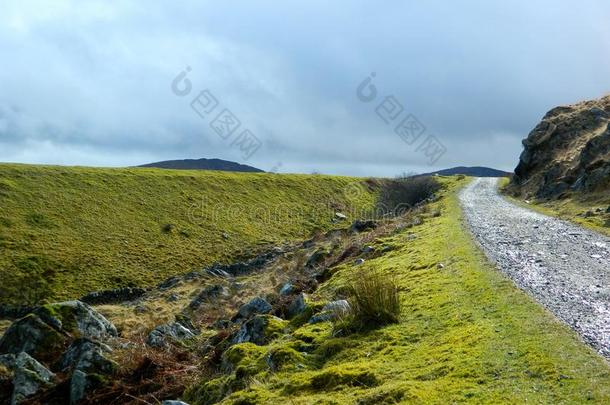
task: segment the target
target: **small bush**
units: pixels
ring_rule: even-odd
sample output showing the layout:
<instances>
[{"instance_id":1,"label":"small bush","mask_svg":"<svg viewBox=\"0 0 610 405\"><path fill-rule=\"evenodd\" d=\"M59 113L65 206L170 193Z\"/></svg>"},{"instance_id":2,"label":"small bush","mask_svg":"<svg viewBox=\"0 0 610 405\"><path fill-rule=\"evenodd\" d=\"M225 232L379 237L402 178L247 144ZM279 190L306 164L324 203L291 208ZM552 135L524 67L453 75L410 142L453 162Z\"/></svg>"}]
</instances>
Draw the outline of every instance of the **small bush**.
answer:
<instances>
[{"instance_id":1,"label":"small bush","mask_svg":"<svg viewBox=\"0 0 610 405\"><path fill-rule=\"evenodd\" d=\"M348 300L351 306L351 313L340 320L335 326L335 330L341 329L345 332L373 329L386 325L399 322L400 312L400 308L399 289L396 281L392 278L385 275L378 271L367 270L362 270L357 273L350 282L348 286L348 291L349 295Z\"/></svg>"}]
</instances>

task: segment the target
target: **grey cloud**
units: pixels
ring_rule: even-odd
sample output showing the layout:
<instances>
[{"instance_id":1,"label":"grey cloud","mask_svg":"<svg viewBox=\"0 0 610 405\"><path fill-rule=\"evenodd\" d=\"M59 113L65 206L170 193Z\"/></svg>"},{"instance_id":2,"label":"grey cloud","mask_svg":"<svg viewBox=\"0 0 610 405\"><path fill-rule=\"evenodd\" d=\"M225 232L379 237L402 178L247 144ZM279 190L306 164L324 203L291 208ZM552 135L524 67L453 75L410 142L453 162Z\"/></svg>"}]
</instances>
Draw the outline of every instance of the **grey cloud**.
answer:
<instances>
[{"instance_id":1,"label":"grey cloud","mask_svg":"<svg viewBox=\"0 0 610 405\"><path fill-rule=\"evenodd\" d=\"M534 3L522 0L499 4L485 1L367 2L251 2L111 3L95 1L82 5L66 0L51 4L40 1L9 1L0 19L0 89L0 161L105 165L131 165L153 160L202 157L216 157L244 162L241 152L217 136L188 106L195 92L207 88L265 143L247 163L268 170L282 161L281 171L317 171L338 174L385 175L457 165L488 165L512 170L520 151L520 141L548 109L556 105L600 96L609 89L610 5L601 1L585 0L577 6L547 0ZM392 94L446 145L447 152L432 168L414 145L408 146L374 113L375 104L363 104L355 98L356 86L374 70L380 96ZM170 92L170 83L185 66L192 66L193 95L181 99Z\"/></svg>"}]
</instances>

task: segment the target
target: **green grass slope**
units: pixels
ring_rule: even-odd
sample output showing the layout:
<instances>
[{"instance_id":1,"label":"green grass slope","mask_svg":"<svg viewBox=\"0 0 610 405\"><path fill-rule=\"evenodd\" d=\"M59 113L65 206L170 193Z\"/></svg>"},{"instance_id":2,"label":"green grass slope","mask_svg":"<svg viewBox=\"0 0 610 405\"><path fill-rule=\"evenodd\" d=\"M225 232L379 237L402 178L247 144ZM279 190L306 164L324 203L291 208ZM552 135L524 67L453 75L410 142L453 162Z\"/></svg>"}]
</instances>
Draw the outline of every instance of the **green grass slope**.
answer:
<instances>
[{"instance_id":1,"label":"green grass slope","mask_svg":"<svg viewBox=\"0 0 610 405\"><path fill-rule=\"evenodd\" d=\"M377 241L378 246L393 246L394 250L364 264L361 268L376 269L397 278L401 291L402 318L400 323L370 332L340 337L333 336L331 323L302 326L272 344L269 353L283 350L293 355L285 370L271 372L265 360L266 348L243 350L235 376L204 382L193 387L186 396L194 403L204 404L234 378L241 378L245 388L227 395L223 403L246 404L262 403L289 404L494 403L610 403L610 370L606 361L581 342L576 334L536 303L489 264L473 243L463 226L456 191L465 181L444 180L450 187L446 198L435 204L443 213L438 217L426 218L423 224ZM343 266L320 291L331 299L356 268L349 264ZM291 348L313 347L313 352L303 356Z\"/></svg>"},{"instance_id":2,"label":"green grass slope","mask_svg":"<svg viewBox=\"0 0 610 405\"><path fill-rule=\"evenodd\" d=\"M362 184L362 179L329 176L257 174L147 169L108 169L0 164L0 277L2 284L0 303L30 303L75 298L90 291L125 286L149 286L168 277L208 265L254 255L257 251L275 244L308 237L312 232L329 228L335 211L355 212L369 209L374 205L375 193Z\"/></svg>"}]
</instances>

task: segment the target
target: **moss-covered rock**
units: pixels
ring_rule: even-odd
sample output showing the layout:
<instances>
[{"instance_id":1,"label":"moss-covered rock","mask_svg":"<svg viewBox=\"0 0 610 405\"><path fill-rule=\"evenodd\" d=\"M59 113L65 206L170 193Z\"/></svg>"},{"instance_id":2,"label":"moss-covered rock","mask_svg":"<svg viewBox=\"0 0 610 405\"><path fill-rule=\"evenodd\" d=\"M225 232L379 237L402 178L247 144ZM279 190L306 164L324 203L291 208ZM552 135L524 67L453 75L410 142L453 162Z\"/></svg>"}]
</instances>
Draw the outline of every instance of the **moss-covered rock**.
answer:
<instances>
[{"instance_id":1,"label":"moss-covered rock","mask_svg":"<svg viewBox=\"0 0 610 405\"><path fill-rule=\"evenodd\" d=\"M58 330L61 330L70 334L75 337L84 337L98 339L108 336L117 336L116 328L102 315L86 304L80 301L69 301L65 302L44 305L36 309L33 313L40 317L43 321Z\"/></svg>"},{"instance_id":2,"label":"moss-covered rock","mask_svg":"<svg viewBox=\"0 0 610 405\"><path fill-rule=\"evenodd\" d=\"M272 315L258 315L243 323L239 330L235 335L232 340L234 344L249 342L259 345L264 345L284 334L288 322Z\"/></svg>"},{"instance_id":3,"label":"moss-covered rock","mask_svg":"<svg viewBox=\"0 0 610 405\"><path fill-rule=\"evenodd\" d=\"M9 353L18 354L24 351L40 361L51 363L57 360L60 355L71 341L80 337L99 339L104 337L117 335L116 328L100 314L88 305L78 301L72 301L63 303L49 304L36 308L33 312L14 322L7 330L0 340L0 354Z\"/></svg>"},{"instance_id":4,"label":"moss-covered rock","mask_svg":"<svg viewBox=\"0 0 610 405\"><path fill-rule=\"evenodd\" d=\"M69 339L69 335L62 333L43 321L40 317L34 314L30 314L16 321L10 326L0 340L0 353L4 354L7 353L18 354L22 352L26 352L41 361L52 360L58 357L66 346Z\"/></svg>"}]
</instances>

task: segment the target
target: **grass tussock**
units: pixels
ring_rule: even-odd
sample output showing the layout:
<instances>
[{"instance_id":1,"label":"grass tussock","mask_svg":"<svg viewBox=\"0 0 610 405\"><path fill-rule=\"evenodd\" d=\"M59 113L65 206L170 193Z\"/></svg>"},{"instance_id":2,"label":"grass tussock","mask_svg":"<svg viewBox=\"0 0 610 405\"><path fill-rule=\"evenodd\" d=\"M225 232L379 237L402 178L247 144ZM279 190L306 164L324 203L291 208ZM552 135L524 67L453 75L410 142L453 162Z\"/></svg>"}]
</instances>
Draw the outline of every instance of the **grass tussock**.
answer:
<instances>
[{"instance_id":1,"label":"grass tussock","mask_svg":"<svg viewBox=\"0 0 610 405\"><path fill-rule=\"evenodd\" d=\"M357 272L347 286L347 291L349 295L348 301L351 307L351 311L340 319L336 326L344 331L358 331L375 329L387 325L399 322L401 310L399 292L399 287L395 279L377 270L370 269L368 270L361 270Z\"/></svg>"}]
</instances>

